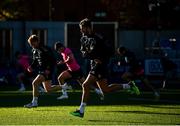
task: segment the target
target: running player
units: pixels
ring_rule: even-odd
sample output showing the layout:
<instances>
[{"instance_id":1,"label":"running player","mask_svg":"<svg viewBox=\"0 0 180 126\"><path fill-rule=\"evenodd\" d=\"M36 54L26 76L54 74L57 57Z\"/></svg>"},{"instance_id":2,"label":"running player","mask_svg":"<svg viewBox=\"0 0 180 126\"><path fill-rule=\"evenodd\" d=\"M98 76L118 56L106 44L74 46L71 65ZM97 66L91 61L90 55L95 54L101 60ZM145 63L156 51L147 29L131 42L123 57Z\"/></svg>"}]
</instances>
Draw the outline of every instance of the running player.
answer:
<instances>
[{"instance_id":1,"label":"running player","mask_svg":"<svg viewBox=\"0 0 180 126\"><path fill-rule=\"evenodd\" d=\"M71 50L70 49L70 48L65 47L62 43L58 42L57 41L54 45L54 49L60 54L62 55L63 61L59 61L58 64L66 64L66 65L68 69L62 72L58 77L58 81L60 85L65 85L63 86L70 87L65 82L66 80L71 78L77 80L80 85L84 82L85 78L84 79L83 74L79 64L77 62ZM56 98L59 100L63 99L67 99L68 97L67 90L65 89L62 89L62 93L63 93L60 97ZM102 91L98 89L93 87L93 88L98 95L100 96L101 100L105 99L104 98L104 96ZM72 88L68 88L66 89L71 89Z\"/></svg>"},{"instance_id":2,"label":"running player","mask_svg":"<svg viewBox=\"0 0 180 126\"><path fill-rule=\"evenodd\" d=\"M101 88L103 92L109 92L122 89L131 89L137 94L139 94L139 90L138 89L133 83L123 84L112 84L108 85L107 77L108 73L108 69L107 66L109 58L108 53L107 47L105 43L105 41L102 36L98 35L93 32L91 21L88 19L86 18L82 20L79 25L80 26L80 30L82 34L81 41L81 51L83 56L91 60L91 65L89 73L82 85L83 90L82 95L81 103L79 109L75 111L70 113L71 114L74 116L82 117L84 116L85 108L87 104L89 96L90 90L90 86L95 83L97 84L99 88Z\"/></svg>"},{"instance_id":3,"label":"running player","mask_svg":"<svg viewBox=\"0 0 180 126\"><path fill-rule=\"evenodd\" d=\"M122 78L123 79L127 81L133 81L131 82L136 83L132 80L139 79L144 83L142 84L144 84L154 92L155 99L157 100L160 96L159 94L155 89L150 83L148 79L145 77L144 73L144 69L140 63L138 61L134 53L123 46L122 46L117 49L117 53L121 58L120 57L118 63L123 64L123 65L128 67L126 72L121 76Z\"/></svg>"},{"instance_id":4,"label":"running player","mask_svg":"<svg viewBox=\"0 0 180 126\"><path fill-rule=\"evenodd\" d=\"M53 58L52 51L49 47L45 46L40 46L39 38L35 35L31 35L28 40L29 45L32 47L33 59L33 60L32 64L28 67L28 71L30 72L34 72L32 71L35 70L37 71L37 75L33 81L32 83L33 93L33 97L32 102L23 106L27 108L37 107L38 105L38 99L39 93L38 88L42 83L46 92L54 91L56 90L60 90L67 87L65 87L58 85L51 85L52 81L52 76L54 65L55 60Z\"/></svg>"}]
</instances>

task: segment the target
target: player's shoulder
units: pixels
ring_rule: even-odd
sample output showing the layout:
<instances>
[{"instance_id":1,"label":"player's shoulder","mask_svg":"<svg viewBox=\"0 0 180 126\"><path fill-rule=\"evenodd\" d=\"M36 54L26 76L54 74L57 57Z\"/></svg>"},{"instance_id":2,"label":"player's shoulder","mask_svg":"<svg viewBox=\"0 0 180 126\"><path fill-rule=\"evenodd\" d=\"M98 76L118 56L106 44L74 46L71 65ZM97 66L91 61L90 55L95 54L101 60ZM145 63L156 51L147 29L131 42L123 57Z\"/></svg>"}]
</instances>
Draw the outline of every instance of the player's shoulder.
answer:
<instances>
[{"instance_id":1,"label":"player's shoulder","mask_svg":"<svg viewBox=\"0 0 180 126\"><path fill-rule=\"evenodd\" d=\"M66 47L64 52L67 54L72 53L71 49Z\"/></svg>"}]
</instances>

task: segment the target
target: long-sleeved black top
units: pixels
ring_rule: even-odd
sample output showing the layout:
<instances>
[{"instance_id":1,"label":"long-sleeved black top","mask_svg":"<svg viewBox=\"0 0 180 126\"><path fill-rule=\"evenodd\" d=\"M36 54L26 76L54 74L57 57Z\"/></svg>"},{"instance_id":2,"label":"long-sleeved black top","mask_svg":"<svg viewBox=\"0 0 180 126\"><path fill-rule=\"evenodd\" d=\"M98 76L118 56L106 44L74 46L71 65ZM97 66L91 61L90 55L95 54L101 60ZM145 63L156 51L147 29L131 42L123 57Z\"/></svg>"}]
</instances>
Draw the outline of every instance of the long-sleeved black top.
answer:
<instances>
[{"instance_id":1,"label":"long-sleeved black top","mask_svg":"<svg viewBox=\"0 0 180 126\"><path fill-rule=\"evenodd\" d=\"M33 59L31 66L33 68L38 69L38 71L53 70L54 64L54 59L52 51L49 47L45 46L41 47L40 47L36 49L32 48L34 49L32 49Z\"/></svg>"},{"instance_id":2,"label":"long-sleeved black top","mask_svg":"<svg viewBox=\"0 0 180 126\"><path fill-rule=\"evenodd\" d=\"M101 60L102 62L107 61L109 57L108 56L109 51L105 42L105 39L101 36L97 34L93 34L86 36L82 36L80 42L81 40L81 49L80 49L84 57L85 57L92 60L97 59Z\"/></svg>"}]
</instances>

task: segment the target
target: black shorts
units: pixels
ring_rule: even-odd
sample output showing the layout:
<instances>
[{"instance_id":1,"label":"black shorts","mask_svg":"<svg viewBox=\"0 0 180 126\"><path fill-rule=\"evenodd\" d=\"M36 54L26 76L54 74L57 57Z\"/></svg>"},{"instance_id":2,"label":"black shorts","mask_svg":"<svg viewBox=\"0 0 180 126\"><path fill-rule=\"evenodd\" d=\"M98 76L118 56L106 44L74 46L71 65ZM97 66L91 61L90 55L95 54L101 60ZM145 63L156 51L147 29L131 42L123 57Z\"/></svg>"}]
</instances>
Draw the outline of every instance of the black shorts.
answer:
<instances>
[{"instance_id":1,"label":"black shorts","mask_svg":"<svg viewBox=\"0 0 180 126\"><path fill-rule=\"evenodd\" d=\"M46 81L48 80L52 80L53 72L52 70L48 70L51 72L48 74L46 74L45 71L38 71L38 75L39 74L44 76Z\"/></svg>"},{"instance_id":2,"label":"black shorts","mask_svg":"<svg viewBox=\"0 0 180 126\"><path fill-rule=\"evenodd\" d=\"M77 69L79 70L73 71L68 70L68 71L71 75L73 80L74 79L81 79L83 77L83 73L81 69Z\"/></svg>"},{"instance_id":3,"label":"black shorts","mask_svg":"<svg viewBox=\"0 0 180 126\"><path fill-rule=\"evenodd\" d=\"M100 63L102 64L96 63L93 61L91 63L91 68L89 74L93 75L94 76L99 80L105 78L109 77L108 76L108 68L106 63Z\"/></svg>"},{"instance_id":4,"label":"black shorts","mask_svg":"<svg viewBox=\"0 0 180 126\"><path fill-rule=\"evenodd\" d=\"M141 67L137 67L135 68L131 68L130 67L129 72L133 74L135 80L136 79L139 78L137 79L141 79L145 78L144 71L145 70Z\"/></svg>"}]
</instances>

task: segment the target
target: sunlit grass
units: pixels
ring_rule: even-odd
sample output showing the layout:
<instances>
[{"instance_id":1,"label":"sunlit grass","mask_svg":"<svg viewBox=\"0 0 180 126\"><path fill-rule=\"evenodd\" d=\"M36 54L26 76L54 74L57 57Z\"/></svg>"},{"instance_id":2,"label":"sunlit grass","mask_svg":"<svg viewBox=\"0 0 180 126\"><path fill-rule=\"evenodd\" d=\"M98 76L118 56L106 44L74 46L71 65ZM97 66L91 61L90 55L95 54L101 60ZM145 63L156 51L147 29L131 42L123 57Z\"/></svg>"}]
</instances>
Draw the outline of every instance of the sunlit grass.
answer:
<instances>
[{"instance_id":1,"label":"sunlit grass","mask_svg":"<svg viewBox=\"0 0 180 126\"><path fill-rule=\"evenodd\" d=\"M84 118L80 118L71 116L69 112L74 110L77 106L62 106L44 107L40 107L31 109L27 109L22 107L6 108L1 108L0 111L1 111L0 118L0 124L7 125L75 125L73 124L80 125L86 125L84 124L95 125L117 125L121 124L125 125L129 124L142 125L150 125L148 124L155 125L155 124L162 125L176 125L180 124L180 105L117 105L113 106L88 106L86 110L86 112Z\"/></svg>"},{"instance_id":2,"label":"sunlit grass","mask_svg":"<svg viewBox=\"0 0 180 126\"><path fill-rule=\"evenodd\" d=\"M81 91L69 92L69 99L60 101L57 101L56 98L60 93L45 94L41 95L39 99L39 107L30 109L24 108L23 109L23 105L31 101L32 98L30 90L24 93L19 93L15 91L2 91L0 94L1 103L0 101L0 125L131 125L129 124L138 125L180 125L180 106L179 93L175 91L169 92L171 91L162 92L160 101L153 101L152 92L144 92L139 96L134 96L125 94L127 93L121 92L111 93L105 96L105 101L100 101L96 94L92 93L90 101L87 106L84 118L75 117L69 114L69 112L73 111L78 107L80 103ZM137 99L142 99L142 100L135 100ZM144 102L143 99L147 99ZM172 101L167 101L172 99Z\"/></svg>"}]
</instances>

